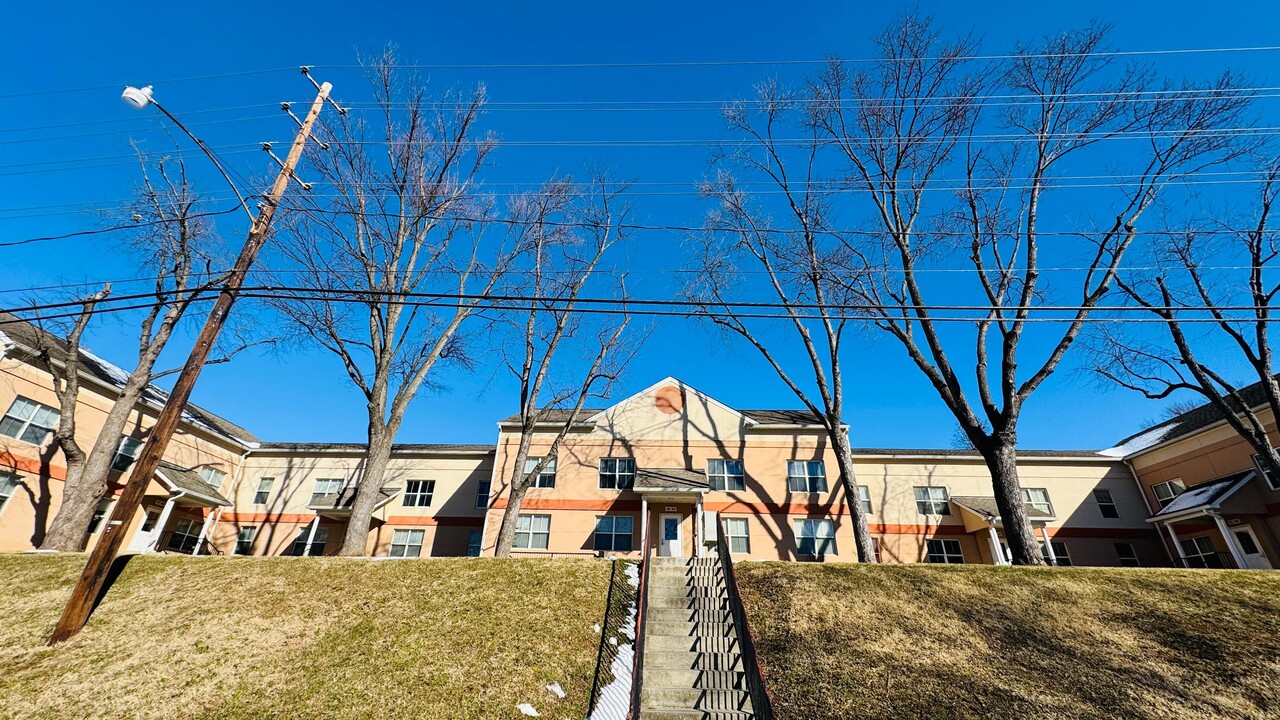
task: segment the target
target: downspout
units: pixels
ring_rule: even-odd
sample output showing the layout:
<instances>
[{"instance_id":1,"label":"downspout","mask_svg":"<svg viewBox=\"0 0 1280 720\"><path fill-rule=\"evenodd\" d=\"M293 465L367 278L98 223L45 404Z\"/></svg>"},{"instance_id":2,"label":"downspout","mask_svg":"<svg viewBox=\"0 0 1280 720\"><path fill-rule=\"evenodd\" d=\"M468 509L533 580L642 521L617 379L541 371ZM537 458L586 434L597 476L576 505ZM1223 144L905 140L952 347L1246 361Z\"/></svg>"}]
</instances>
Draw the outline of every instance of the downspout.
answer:
<instances>
[{"instance_id":1,"label":"downspout","mask_svg":"<svg viewBox=\"0 0 1280 720\"><path fill-rule=\"evenodd\" d=\"M1132 463L1128 458L1122 460L1128 470L1130 475L1133 480L1145 507L1147 507L1149 516L1153 514L1157 511L1152 510L1146 496L1144 488ZM1178 564L1174 558L1174 553L1169 544L1164 532L1160 531L1160 525L1158 522L1154 528L1161 542L1161 544L1171 565L1176 567ZM1172 527L1168 528L1172 533ZM1181 557L1180 551L1178 556Z\"/></svg>"},{"instance_id":2,"label":"downspout","mask_svg":"<svg viewBox=\"0 0 1280 720\"><path fill-rule=\"evenodd\" d=\"M196 550L194 554L198 554L199 548L215 530L220 521L225 508L220 506L216 511L212 523L207 523L203 526L196 545ZM239 490L239 483L241 479L245 462L249 454L252 452L252 448L248 448L241 455L237 465L236 470L231 479L231 487ZM234 496L238 495L238 492L233 493L232 506L235 507L236 500Z\"/></svg>"}]
</instances>

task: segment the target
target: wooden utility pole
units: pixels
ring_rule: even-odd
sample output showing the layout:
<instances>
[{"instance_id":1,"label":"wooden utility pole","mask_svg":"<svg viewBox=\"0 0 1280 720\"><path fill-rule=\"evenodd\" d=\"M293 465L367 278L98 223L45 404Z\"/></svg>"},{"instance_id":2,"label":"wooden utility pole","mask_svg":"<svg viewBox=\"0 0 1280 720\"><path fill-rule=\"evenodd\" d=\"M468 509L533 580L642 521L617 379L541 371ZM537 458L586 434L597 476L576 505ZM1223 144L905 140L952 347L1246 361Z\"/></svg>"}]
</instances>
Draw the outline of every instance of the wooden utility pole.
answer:
<instances>
[{"instance_id":1,"label":"wooden utility pole","mask_svg":"<svg viewBox=\"0 0 1280 720\"><path fill-rule=\"evenodd\" d=\"M237 260L210 313L133 469L131 476L95 546L49 641L50 646L65 641L79 632L88 620L124 539L125 531L135 514L179 423L197 379L208 358L248 272L265 242L274 215L300 160L307 140L331 89L330 83L320 84L318 93L294 140L280 172L260 208Z\"/></svg>"}]
</instances>

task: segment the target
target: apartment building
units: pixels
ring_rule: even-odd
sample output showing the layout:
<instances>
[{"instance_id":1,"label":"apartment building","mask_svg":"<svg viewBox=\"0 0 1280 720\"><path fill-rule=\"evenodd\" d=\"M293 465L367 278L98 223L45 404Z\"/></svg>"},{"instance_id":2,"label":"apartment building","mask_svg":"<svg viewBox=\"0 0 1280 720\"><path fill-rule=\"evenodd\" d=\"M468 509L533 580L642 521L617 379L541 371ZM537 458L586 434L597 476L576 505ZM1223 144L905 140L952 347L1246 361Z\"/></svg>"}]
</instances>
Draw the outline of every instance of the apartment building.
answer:
<instances>
[{"instance_id":1,"label":"apartment building","mask_svg":"<svg viewBox=\"0 0 1280 720\"><path fill-rule=\"evenodd\" d=\"M554 457L527 493L518 516L515 555L637 557L646 543L661 555L703 555L722 527L733 553L742 559L855 561L854 535L833 452L817 419L806 411L736 409L670 376L606 408L580 411ZM1029 514L1047 560L1060 565L1280 567L1276 534L1280 492L1257 469L1246 446L1207 408L1200 408L1101 451L1020 451L1019 468ZM361 473L362 444L262 442L241 427L193 406L127 532L134 552L216 553L230 555L326 555L338 552ZM1007 563L1007 550L986 467L972 451L854 448L857 493L882 562ZM365 548L374 557L492 555L508 494L519 428L512 418L500 422L494 445L397 444ZM48 373L33 359L38 329L23 323L1 325L0 417L0 552L35 548L57 508L65 467L46 437L57 415ZM79 427L88 445L122 380L122 370L86 352ZM155 389L140 406L121 445L112 489L117 493L164 397ZM529 467L545 454L565 414L553 415L534 437Z\"/></svg>"}]
</instances>

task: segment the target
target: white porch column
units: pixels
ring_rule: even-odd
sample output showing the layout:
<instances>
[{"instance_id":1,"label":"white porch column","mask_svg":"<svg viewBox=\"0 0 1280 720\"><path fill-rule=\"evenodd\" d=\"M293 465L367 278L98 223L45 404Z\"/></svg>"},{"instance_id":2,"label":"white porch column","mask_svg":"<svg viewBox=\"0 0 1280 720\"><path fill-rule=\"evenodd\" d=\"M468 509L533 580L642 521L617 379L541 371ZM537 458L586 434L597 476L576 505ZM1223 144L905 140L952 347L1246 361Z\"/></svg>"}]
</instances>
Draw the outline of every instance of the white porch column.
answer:
<instances>
[{"instance_id":1,"label":"white porch column","mask_svg":"<svg viewBox=\"0 0 1280 720\"><path fill-rule=\"evenodd\" d=\"M176 501L176 497L170 497L166 502L157 521L155 528L155 536L148 548L142 551L149 552L157 548L164 535L164 530Z\"/></svg>"},{"instance_id":2,"label":"white porch column","mask_svg":"<svg viewBox=\"0 0 1280 720\"><path fill-rule=\"evenodd\" d=\"M1218 514L1214 513L1210 515L1214 520L1225 541L1228 548L1236 564L1237 568L1242 569L1248 569L1248 565L1242 548L1241 548L1237 539L1230 529L1225 520Z\"/></svg>"},{"instance_id":3,"label":"white porch column","mask_svg":"<svg viewBox=\"0 0 1280 720\"><path fill-rule=\"evenodd\" d=\"M700 495L695 506L695 513L694 522L695 526L694 533L694 558L702 558L704 554L704 540L703 536L705 531L703 514L704 512L702 498Z\"/></svg>"},{"instance_id":4,"label":"white porch column","mask_svg":"<svg viewBox=\"0 0 1280 720\"><path fill-rule=\"evenodd\" d=\"M643 494L641 497L641 510L640 514L641 532L640 536L641 540L640 548L641 552L641 558L644 558L648 551L649 533L649 518L647 498Z\"/></svg>"},{"instance_id":5,"label":"white porch column","mask_svg":"<svg viewBox=\"0 0 1280 720\"><path fill-rule=\"evenodd\" d=\"M988 526L988 535L989 545L995 565L1003 565L1007 564L995 527L992 524Z\"/></svg>"},{"instance_id":6,"label":"white porch column","mask_svg":"<svg viewBox=\"0 0 1280 720\"><path fill-rule=\"evenodd\" d=\"M310 553L320 518L318 514L312 521L304 547L302 555L305 557L310 555Z\"/></svg>"},{"instance_id":7,"label":"white porch column","mask_svg":"<svg viewBox=\"0 0 1280 720\"><path fill-rule=\"evenodd\" d=\"M1057 565L1057 559L1048 534L1046 525L1042 525L1041 530L1049 564L1053 566Z\"/></svg>"},{"instance_id":8,"label":"white porch column","mask_svg":"<svg viewBox=\"0 0 1280 720\"><path fill-rule=\"evenodd\" d=\"M205 518L191 555L199 555L201 547L210 529L215 513L214 509L210 508Z\"/></svg>"},{"instance_id":9,"label":"white porch column","mask_svg":"<svg viewBox=\"0 0 1280 720\"><path fill-rule=\"evenodd\" d=\"M1173 541L1174 547L1181 561L1184 568L1188 567L1187 559L1179 538L1172 524L1166 524L1165 527L1168 531Z\"/></svg>"}]
</instances>

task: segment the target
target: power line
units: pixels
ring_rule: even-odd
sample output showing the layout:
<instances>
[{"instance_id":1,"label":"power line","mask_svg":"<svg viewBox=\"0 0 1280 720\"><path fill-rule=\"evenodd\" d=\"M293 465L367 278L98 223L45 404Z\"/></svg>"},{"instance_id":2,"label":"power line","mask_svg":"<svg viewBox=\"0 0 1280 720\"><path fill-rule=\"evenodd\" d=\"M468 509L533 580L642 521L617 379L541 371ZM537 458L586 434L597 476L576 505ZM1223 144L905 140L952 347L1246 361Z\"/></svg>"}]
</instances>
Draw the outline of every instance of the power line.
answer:
<instances>
[{"instance_id":1,"label":"power line","mask_svg":"<svg viewBox=\"0 0 1280 720\"><path fill-rule=\"evenodd\" d=\"M168 222L178 222L180 218L170 218L125 225L121 225L105 228L81 231L59 235L36 237L13 241L0 242L0 247L9 247L95 235L126 230L130 230L164 224ZM190 214L182 219L188 219L217 216L239 211L242 207L238 204L225 210Z\"/></svg>"},{"instance_id":2,"label":"power line","mask_svg":"<svg viewBox=\"0 0 1280 720\"><path fill-rule=\"evenodd\" d=\"M238 77L242 77L286 71L298 71L298 66L283 68L273 68L173 78L151 81L145 84L171 84L185 82ZM87 92L105 90L118 90L124 87L123 82L114 84L43 90L0 95L0 100L18 98L59 94Z\"/></svg>"}]
</instances>

